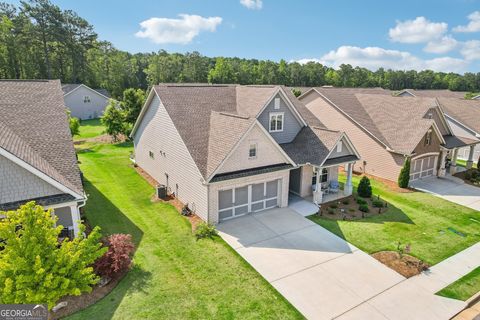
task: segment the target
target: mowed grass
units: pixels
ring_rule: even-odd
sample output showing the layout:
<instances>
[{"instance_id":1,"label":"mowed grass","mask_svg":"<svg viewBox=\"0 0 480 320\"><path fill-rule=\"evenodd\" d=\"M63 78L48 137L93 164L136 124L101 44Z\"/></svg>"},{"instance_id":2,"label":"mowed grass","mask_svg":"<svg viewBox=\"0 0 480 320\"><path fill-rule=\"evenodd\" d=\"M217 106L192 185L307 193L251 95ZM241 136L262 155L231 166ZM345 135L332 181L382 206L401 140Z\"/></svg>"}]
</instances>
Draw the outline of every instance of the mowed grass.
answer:
<instances>
[{"instance_id":1,"label":"mowed grass","mask_svg":"<svg viewBox=\"0 0 480 320\"><path fill-rule=\"evenodd\" d=\"M131 166L128 156L132 148L129 143L115 145L97 144L79 154L80 166L87 180L86 191L89 196L86 207L86 216L90 224L101 226L104 235L115 233L131 233L138 248L134 257L134 267L110 294L92 306L69 317L69 319L297 319L304 318L283 297L232 249L220 238L196 241L191 231L191 226L188 220L180 215L173 206L151 201L154 190Z\"/></svg>"},{"instance_id":2,"label":"mowed grass","mask_svg":"<svg viewBox=\"0 0 480 320\"><path fill-rule=\"evenodd\" d=\"M458 159L457 160L457 165L464 167L466 167L466 162L467 162L466 160ZM473 168L477 168L477 162L475 161L473 161Z\"/></svg>"},{"instance_id":3,"label":"mowed grass","mask_svg":"<svg viewBox=\"0 0 480 320\"><path fill-rule=\"evenodd\" d=\"M312 215L312 220L350 242L361 249L369 253L387 250L396 250L399 241L403 246L411 244L411 255L418 257L431 265L435 264L460 251L480 241L480 224L476 221L480 220L480 212L461 206L426 193L418 192L401 193L394 191L381 182L371 179L374 195L379 195L391 204L389 209L385 213L361 220L353 221L335 221ZM359 178L355 176L353 180L354 186L358 186ZM452 230L460 231L464 236L459 235Z\"/></svg>"},{"instance_id":4,"label":"mowed grass","mask_svg":"<svg viewBox=\"0 0 480 320\"><path fill-rule=\"evenodd\" d=\"M80 132L78 136L74 136L74 140L79 140L91 138L101 135L104 131L105 127L101 124L100 119L93 119L89 120L81 120Z\"/></svg>"},{"instance_id":5,"label":"mowed grass","mask_svg":"<svg viewBox=\"0 0 480 320\"><path fill-rule=\"evenodd\" d=\"M448 286L437 293L437 295L460 300L465 301L467 300L480 291L480 266L471 272Z\"/></svg>"}]
</instances>

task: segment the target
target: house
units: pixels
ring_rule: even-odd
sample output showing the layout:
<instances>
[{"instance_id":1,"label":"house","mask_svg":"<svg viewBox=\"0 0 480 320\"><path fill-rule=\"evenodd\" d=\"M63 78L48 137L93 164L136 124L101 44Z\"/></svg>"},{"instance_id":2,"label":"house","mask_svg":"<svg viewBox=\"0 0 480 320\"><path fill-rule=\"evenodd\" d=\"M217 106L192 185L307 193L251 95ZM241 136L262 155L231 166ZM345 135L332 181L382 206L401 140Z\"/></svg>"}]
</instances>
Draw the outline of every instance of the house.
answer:
<instances>
[{"instance_id":1,"label":"house","mask_svg":"<svg viewBox=\"0 0 480 320\"><path fill-rule=\"evenodd\" d=\"M26 81L20 80L0 80L0 211L16 210L20 206L26 202L33 201L47 209L53 209L54 214L59 218L57 223L65 227L62 234L71 236L79 233L77 222L80 220L79 207L83 206L86 200L68 122L66 109L63 99L63 93L59 81L33 80Z\"/></svg>"},{"instance_id":2,"label":"house","mask_svg":"<svg viewBox=\"0 0 480 320\"><path fill-rule=\"evenodd\" d=\"M332 199L350 195L352 191L351 179L353 164L360 159L358 153L345 133L328 129L284 86L194 85L161 84L153 87L132 131L136 163L161 184L165 185L179 200L187 204L203 220L214 223L270 208L288 206L290 192L319 205ZM338 175L339 167L344 167L348 175L344 190L339 190Z\"/></svg>"},{"instance_id":3,"label":"house","mask_svg":"<svg viewBox=\"0 0 480 320\"><path fill-rule=\"evenodd\" d=\"M299 98L315 116L319 118L327 127L345 131L361 154L363 161L354 168L358 171L393 181L396 181L407 156L411 159L410 181L436 175L441 176L456 173L455 161L459 148L478 143L475 140L454 135L443 114L435 98L407 96L392 96L390 91L379 88L372 89L320 87L311 89L303 94ZM446 168L448 158L452 159L448 174Z\"/></svg>"},{"instance_id":4,"label":"house","mask_svg":"<svg viewBox=\"0 0 480 320\"><path fill-rule=\"evenodd\" d=\"M438 102L453 133L457 136L466 138L480 142L480 104L480 100L470 100L450 98L437 98ZM458 154L459 159L466 160L466 164L467 168L471 168L474 161L478 161L480 154L480 143L475 144L459 149Z\"/></svg>"},{"instance_id":5,"label":"house","mask_svg":"<svg viewBox=\"0 0 480 320\"><path fill-rule=\"evenodd\" d=\"M104 89L93 89L83 84L63 84L62 88L64 95L64 100L65 104L70 111L72 116L83 120L100 118L109 102L110 97L108 92Z\"/></svg>"},{"instance_id":6,"label":"house","mask_svg":"<svg viewBox=\"0 0 480 320\"><path fill-rule=\"evenodd\" d=\"M452 98L463 99L468 92L460 91L453 91L445 89L429 89L431 90L423 89L419 90L413 89L405 89L400 91L392 94L398 96L420 97L437 98Z\"/></svg>"}]
</instances>

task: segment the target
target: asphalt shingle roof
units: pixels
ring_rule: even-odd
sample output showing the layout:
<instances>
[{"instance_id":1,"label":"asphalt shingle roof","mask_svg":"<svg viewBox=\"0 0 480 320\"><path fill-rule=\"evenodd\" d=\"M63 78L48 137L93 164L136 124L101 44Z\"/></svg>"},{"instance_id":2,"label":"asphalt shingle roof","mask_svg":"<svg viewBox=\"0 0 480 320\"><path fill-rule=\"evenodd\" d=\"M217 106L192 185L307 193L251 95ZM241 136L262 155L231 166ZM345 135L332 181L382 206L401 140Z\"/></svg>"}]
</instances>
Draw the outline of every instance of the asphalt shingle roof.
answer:
<instances>
[{"instance_id":1,"label":"asphalt shingle roof","mask_svg":"<svg viewBox=\"0 0 480 320\"><path fill-rule=\"evenodd\" d=\"M449 116L465 125L480 134L480 100L470 100L450 98L437 98L438 101L443 111Z\"/></svg>"},{"instance_id":2,"label":"asphalt shingle roof","mask_svg":"<svg viewBox=\"0 0 480 320\"><path fill-rule=\"evenodd\" d=\"M70 131L62 92L59 81L43 81L1 80L0 85L0 147L11 153L70 189L81 195L83 191L78 165Z\"/></svg>"},{"instance_id":3,"label":"asphalt shingle roof","mask_svg":"<svg viewBox=\"0 0 480 320\"><path fill-rule=\"evenodd\" d=\"M72 91L82 85L83 84L62 84L62 90L64 94L64 95ZM110 96L109 92L105 89L99 88L94 88L96 89L91 89L93 90L109 98L110 98Z\"/></svg>"},{"instance_id":4,"label":"asphalt shingle roof","mask_svg":"<svg viewBox=\"0 0 480 320\"><path fill-rule=\"evenodd\" d=\"M300 114L307 124L325 128L321 122L297 99L293 95L290 90L282 86L241 86L237 85L177 84L162 84L153 87L162 102L192 157L204 178L208 178L228 154L252 124L261 110L278 90L282 90Z\"/></svg>"}]
</instances>

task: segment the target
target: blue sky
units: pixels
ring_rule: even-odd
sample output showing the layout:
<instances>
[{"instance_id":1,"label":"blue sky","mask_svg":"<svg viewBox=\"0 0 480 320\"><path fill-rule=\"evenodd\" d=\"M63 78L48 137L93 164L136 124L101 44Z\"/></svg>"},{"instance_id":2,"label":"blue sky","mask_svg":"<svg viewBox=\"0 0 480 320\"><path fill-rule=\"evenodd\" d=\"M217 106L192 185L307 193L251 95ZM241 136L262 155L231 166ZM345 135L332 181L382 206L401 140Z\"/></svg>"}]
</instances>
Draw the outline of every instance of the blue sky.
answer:
<instances>
[{"instance_id":1,"label":"blue sky","mask_svg":"<svg viewBox=\"0 0 480 320\"><path fill-rule=\"evenodd\" d=\"M322 1L280 0L236 0L126 1L101 0L93 1L51 0L63 9L72 9L93 24L100 39L112 42L117 48L131 52L157 51L163 49L172 52L198 51L206 56L235 56L249 58L295 61L316 60L335 67L343 62L375 69L381 66L397 69L422 69L429 68L440 71L480 72L480 0L395 1L351 0Z\"/></svg>"}]
</instances>

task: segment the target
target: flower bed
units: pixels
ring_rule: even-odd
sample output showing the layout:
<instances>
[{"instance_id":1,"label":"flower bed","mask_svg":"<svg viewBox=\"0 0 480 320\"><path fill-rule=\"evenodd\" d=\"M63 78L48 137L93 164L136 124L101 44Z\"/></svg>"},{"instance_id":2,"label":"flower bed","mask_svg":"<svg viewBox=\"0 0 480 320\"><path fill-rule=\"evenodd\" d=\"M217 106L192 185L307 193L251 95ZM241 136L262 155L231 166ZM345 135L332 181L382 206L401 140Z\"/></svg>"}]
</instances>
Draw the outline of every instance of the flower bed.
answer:
<instances>
[{"instance_id":1,"label":"flower bed","mask_svg":"<svg viewBox=\"0 0 480 320\"><path fill-rule=\"evenodd\" d=\"M388 210L389 204L378 196L374 196L371 198L363 198L356 195L351 196L322 204L318 214L319 215L325 218L335 220L357 220L384 213Z\"/></svg>"}]
</instances>

